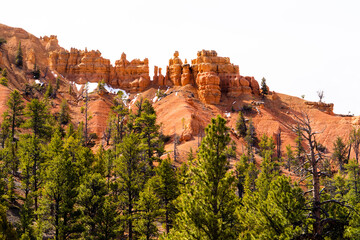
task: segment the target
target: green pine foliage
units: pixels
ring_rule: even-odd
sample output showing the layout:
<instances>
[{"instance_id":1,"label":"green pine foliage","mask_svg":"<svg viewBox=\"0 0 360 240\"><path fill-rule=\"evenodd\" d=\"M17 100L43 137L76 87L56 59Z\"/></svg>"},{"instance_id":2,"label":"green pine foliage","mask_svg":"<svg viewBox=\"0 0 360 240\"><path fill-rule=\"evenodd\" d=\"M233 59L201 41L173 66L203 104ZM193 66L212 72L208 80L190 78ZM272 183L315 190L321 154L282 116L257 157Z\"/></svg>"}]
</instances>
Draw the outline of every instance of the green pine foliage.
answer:
<instances>
[{"instance_id":1,"label":"green pine foliage","mask_svg":"<svg viewBox=\"0 0 360 240\"><path fill-rule=\"evenodd\" d=\"M242 112L243 111L240 111L236 122L236 129L238 133L240 136L241 137L245 137L247 132L247 128L244 116Z\"/></svg>"},{"instance_id":2,"label":"green pine foliage","mask_svg":"<svg viewBox=\"0 0 360 240\"><path fill-rule=\"evenodd\" d=\"M159 202L164 210L162 215L165 226L166 233L169 233L170 229L173 225L173 221L175 216L176 210L174 203L174 200L178 197L179 193L179 184L176 172L171 163L171 160L168 158L161 162L159 166L155 170L156 174L154 178L153 176L152 183L155 194L159 197Z\"/></svg>"},{"instance_id":3,"label":"green pine foliage","mask_svg":"<svg viewBox=\"0 0 360 240\"><path fill-rule=\"evenodd\" d=\"M134 222L135 226L134 228L135 232L139 235L139 239L149 240L158 237L158 229L156 225L156 221L158 217L162 214L162 209L160 209L160 199L157 197L151 184L147 184L142 192L140 192L139 199L136 203L137 217Z\"/></svg>"},{"instance_id":4,"label":"green pine foliage","mask_svg":"<svg viewBox=\"0 0 360 240\"><path fill-rule=\"evenodd\" d=\"M183 191L177 200L178 211L174 232L172 233L173 239L236 239L237 235L236 220L235 211L237 204L237 198L235 194L235 180L231 172L229 172L229 163L225 153L230 140L228 129L225 125L226 120L219 116L215 119L212 119L211 124L205 129L206 135L202 142L195 166L191 168L192 173L190 183Z\"/></svg>"},{"instance_id":5,"label":"green pine foliage","mask_svg":"<svg viewBox=\"0 0 360 240\"><path fill-rule=\"evenodd\" d=\"M334 143L333 152L333 158L338 162L340 170L343 171L344 171L344 164L347 164L348 162L347 156L348 152L348 148L344 142L343 142L342 138L338 137L337 138Z\"/></svg>"},{"instance_id":6,"label":"green pine foliage","mask_svg":"<svg viewBox=\"0 0 360 240\"><path fill-rule=\"evenodd\" d=\"M11 135L14 139L15 135L15 132L16 128L20 127L20 126L24 121L23 117L24 113L24 102L21 95L19 91L15 90L10 94L10 96L7 102L8 112L8 118L10 125L11 131Z\"/></svg>"},{"instance_id":7,"label":"green pine foliage","mask_svg":"<svg viewBox=\"0 0 360 240\"><path fill-rule=\"evenodd\" d=\"M15 65L18 67L22 67L23 65L23 55L21 46L21 42L19 42L18 47L15 58Z\"/></svg>"},{"instance_id":8,"label":"green pine foliage","mask_svg":"<svg viewBox=\"0 0 360 240\"><path fill-rule=\"evenodd\" d=\"M0 84L6 87L8 86L8 79L5 77L1 77L0 80Z\"/></svg>"},{"instance_id":9,"label":"green pine foliage","mask_svg":"<svg viewBox=\"0 0 360 240\"><path fill-rule=\"evenodd\" d=\"M261 93L263 97L266 95L270 94L269 93L268 87L266 83L266 80L263 76L261 83Z\"/></svg>"}]
</instances>

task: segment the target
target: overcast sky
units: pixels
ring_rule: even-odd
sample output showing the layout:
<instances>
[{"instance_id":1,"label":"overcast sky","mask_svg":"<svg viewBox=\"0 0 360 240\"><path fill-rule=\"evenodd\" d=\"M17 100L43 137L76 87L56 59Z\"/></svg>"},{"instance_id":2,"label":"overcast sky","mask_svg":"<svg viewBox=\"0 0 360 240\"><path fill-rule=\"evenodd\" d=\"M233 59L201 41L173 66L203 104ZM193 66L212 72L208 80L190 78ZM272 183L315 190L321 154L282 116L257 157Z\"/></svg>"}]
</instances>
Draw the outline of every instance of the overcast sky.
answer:
<instances>
[{"instance_id":1,"label":"overcast sky","mask_svg":"<svg viewBox=\"0 0 360 240\"><path fill-rule=\"evenodd\" d=\"M101 1L83 0L42 1L38 0L10 1L1 2L0 23L22 28L38 37L45 35L57 35L61 46L67 49L73 48L101 50L103 56L114 62L125 52L128 60L135 58L149 58L151 73L154 65L165 68L174 51L178 50L182 59L195 59L198 49L217 50L219 56L229 57L232 63L239 65L241 75L254 76L259 82L264 76L271 90L299 97L304 94L306 100L317 100L317 90L324 90L324 101L335 103L335 113L349 113L360 115L360 28L360 1L307 0L295 1L288 0L280 1L259 0L247 1L237 0L232 1L192 0L173 1L167 0L141 0L133 1L105 0Z\"/></svg>"}]
</instances>

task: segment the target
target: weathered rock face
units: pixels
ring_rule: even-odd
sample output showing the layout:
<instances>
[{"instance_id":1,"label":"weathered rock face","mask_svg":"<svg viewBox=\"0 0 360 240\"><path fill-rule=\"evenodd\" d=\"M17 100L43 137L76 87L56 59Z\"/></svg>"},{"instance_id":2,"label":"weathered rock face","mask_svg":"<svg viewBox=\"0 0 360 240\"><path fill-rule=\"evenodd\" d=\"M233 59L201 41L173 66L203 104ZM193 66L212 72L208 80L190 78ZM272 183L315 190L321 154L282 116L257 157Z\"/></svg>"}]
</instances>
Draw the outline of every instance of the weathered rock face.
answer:
<instances>
[{"instance_id":1,"label":"weathered rock face","mask_svg":"<svg viewBox=\"0 0 360 240\"><path fill-rule=\"evenodd\" d=\"M210 104L216 104L220 102L221 95L220 86L220 78L213 72L202 72L204 73L199 73L197 76L196 83L198 87L200 101Z\"/></svg>"},{"instance_id":2,"label":"weathered rock face","mask_svg":"<svg viewBox=\"0 0 360 240\"><path fill-rule=\"evenodd\" d=\"M190 65L188 64L184 64L182 67L181 81L181 85L184 86L188 84L192 84L193 83L192 78L190 67Z\"/></svg>"},{"instance_id":3,"label":"weathered rock face","mask_svg":"<svg viewBox=\"0 0 360 240\"><path fill-rule=\"evenodd\" d=\"M49 58L49 65L51 70L55 70L69 79L75 81L80 84L83 84L88 81L91 82L98 82L102 80L108 82L109 78L110 70L110 60L102 58L100 51L82 51L72 48L71 48L70 52L63 50L59 51L51 52Z\"/></svg>"},{"instance_id":4,"label":"weathered rock face","mask_svg":"<svg viewBox=\"0 0 360 240\"><path fill-rule=\"evenodd\" d=\"M160 86L164 86L166 84L165 79L166 78L162 75L161 71L162 73L162 68L159 68L158 84Z\"/></svg>"},{"instance_id":5,"label":"weathered rock face","mask_svg":"<svg viewBox=\"0 0 360 240\"><path fill-rule=\"evenodd\" d=\"M60 48L60 45L59 47L57 36L53 35L49 36L51 37L46 36L42 37L40 37L40 40L42 40L42 44L44 45L46 50L50 52L53 51L54 51Z\"/></svg>"},{"instance_id":6,"label":"weathered rock face","mask_svg":"<svg viewBox=\"0 0 360 240\"><path fill-rule=\"evenodd\" d=\"M308 101L304 103L307 105L311 108L315 108L321 111L331 115L334 115L333 110L334 104L332 103L326 104L328 103L318 102L310 102Z\"/></svg>"},{"instance_id":7,"label":"weathered rock face","mask_svg":"<svg viewBox=\"0 0 360 240\"><path fill-rule=\"evenodd\" d=\"M239 66L232 64L228 57L219 57L215 51L202 50L197 53L197 58L191 61L191 65L187 64L187 60L183 65L178 52L176 51L173 58L169 60L169 65L167 69L166 79L176 86L183 86L187 84L193 84L195 79L199 92L200 98L204 100L204 102L209 103L216 104L220 102L221 93L225 94L230 97L238 97L243 94L259 94L259 86L256 80L252 77L244 77L239 74ZM216 81L210 80L208 81L203 79L214 79L214 75L219 78L218 88L213 85ZM211 86L205 87L206 82L211 82ZM210 73L208 74L201 74L203 73Z\"/></svg>"},{"instance_id":8,"label":"weathered rock face","mask_svg":"<svg viewBox=\"0 0 360 240\"><path fill-rule=\"evenodd\" d=\"M169 80L176 86L181 86L181 82L182 66L183 64L180 58L179 59L179 55L178 51L175 51L174 56L173 58L169 60L169 64L167 74Z\"/></svg>"},{"instance_id":9,"label":"weathered rock face","mask_svg":"<svg viewBox=\"0 0 360 240\"><path fill-rule=\"evenodd\" d=\"M49 56L49 65L51 70L55 70L69 79L81 84L88 82L98 82L103 80L113 86L128 89L145 89L150 83L148 60L146 57L143 61L136 59L129 61L126 58L126 54L122 54L121 59L116 61L114 67L110 64L110 60L106 59L102 57L100 51L83 51L72 48L69 52L65 50L55 51L51 52Z\"/></svg>"},{"instance_id":10,"label":"weathered rock face","mask_svg":"<svg viewBox=\"0 0 360 240\"><path fill-rule=\"evenodd\" d=\"M121 59L115 62L115 67L111 69L110 80L109 82L114 86L125 88L129 88L131 82L132 82L136 79L140 81L140 78L143 78L147 84L150 84L149 68L148 64L150 63L146 57L142 62L142 60L136 59L129 61L126 58L126 54L122 52Z\"/></svg>"}]
</instances>

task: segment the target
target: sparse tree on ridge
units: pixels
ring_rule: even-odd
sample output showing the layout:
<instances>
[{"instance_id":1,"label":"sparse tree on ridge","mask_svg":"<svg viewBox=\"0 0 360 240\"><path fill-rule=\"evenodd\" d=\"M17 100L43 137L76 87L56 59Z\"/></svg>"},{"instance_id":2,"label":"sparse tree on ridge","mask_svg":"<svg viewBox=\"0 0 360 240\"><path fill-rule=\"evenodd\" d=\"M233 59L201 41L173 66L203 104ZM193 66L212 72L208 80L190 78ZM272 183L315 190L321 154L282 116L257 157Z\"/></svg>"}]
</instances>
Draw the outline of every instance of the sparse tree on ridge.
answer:
<instances>
[{"instance_id":1,"label":"sparse tree on ridge","mask_svg":"<svg viewBox=\"0 0 360 240\"><path fill-rule=\"evenodd\" d=\"M264 99L264 96L269 94L269 92L268 87L266 83L266 80L263 76L261 83L261 94Z\"/></svg>"}]
</instances>

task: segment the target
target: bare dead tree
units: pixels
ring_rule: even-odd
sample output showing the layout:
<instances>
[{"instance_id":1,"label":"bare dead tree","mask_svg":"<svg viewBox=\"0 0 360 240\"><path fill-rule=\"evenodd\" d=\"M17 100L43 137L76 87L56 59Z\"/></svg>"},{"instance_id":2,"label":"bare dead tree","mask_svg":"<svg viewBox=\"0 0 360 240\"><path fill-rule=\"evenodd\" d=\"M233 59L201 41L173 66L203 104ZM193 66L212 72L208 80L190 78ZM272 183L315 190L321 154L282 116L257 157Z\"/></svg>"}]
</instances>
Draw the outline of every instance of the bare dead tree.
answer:
<instances>
[{"instance_id":1,"label":"bare dead tree","mask_svg":"<svg viewBox=\"0 0 360 240\"><path fill-rule=\"evenodd\" d=\"M324 209L323 205L331 203L339 204L345 207L344 203L334 200L321 201L321 195L325 188L321 189L320 180L321 177L330 175L325 171L321 171L321 165L324 160L323 153L317 149L316 135L317 135L323 131L315 131L312 127L311 119L308 114L302 111L300 114L294 114L293 118L296 123L292 125L287 123L283 123L286 127L295 133L300 130L301 135L308 146L304 163L301 164L300 168L304 173L304 177L299 181L303 181L308 178L311 178L312 182L312 189L311 189L305 193L312 193L312 200L308 203L309 217L314 219L313 228L313 232L309 235L307 232L306 237L308 239L323 239L324 233L324 229L327 225L336 223L338 220L331 218L327 212Z\"/></svg>"},{"instance_id":2,"label":"bare dead tree","mask_svg":"<svg viewBox=\"0 0 360 240\"><path fill-rule=\"evenodd\" d=\"M317 94L319 98L319 102L322 102L322 100L324 97L324 91L323 90L319 90L318 89Z\"/></svg>"}]
</instances>

